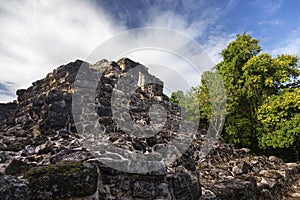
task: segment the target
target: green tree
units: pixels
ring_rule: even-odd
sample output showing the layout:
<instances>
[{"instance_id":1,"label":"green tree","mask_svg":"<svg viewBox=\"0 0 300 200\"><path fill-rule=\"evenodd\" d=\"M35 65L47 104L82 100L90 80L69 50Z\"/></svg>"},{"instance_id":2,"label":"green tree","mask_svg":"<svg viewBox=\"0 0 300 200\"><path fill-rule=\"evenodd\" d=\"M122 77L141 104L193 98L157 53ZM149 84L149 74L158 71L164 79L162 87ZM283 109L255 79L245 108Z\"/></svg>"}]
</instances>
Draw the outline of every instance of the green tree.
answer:
<instances>
[{"instance_id":1,"label":"green tree","mask_svg":"<svg viewBox=\"0 0 300 200\"><path fill-rule=\"evenodd\" d=\"M211 94L211 91L218 92L221 84L217 83L216 74L221 74L226 92L227 102L225 128L223 131L223 136L225 140L236 145L238 147L247 147L257 152L279 152L280 155L285 150L292 150L295 156L300 146L300 70L297 56L284 54L274 58L270 55L266 53L261 53L261 48L258 40L253 38L248 34L238 34L235 40L229 43L227 47L222 51L222 61L215 66L212 71L203 74L200 85L192 88L187 93L179 92L175 93L171 99L175 99L175 96L180 99L179 104L184 107L187 113L193 113L189 116L198 116L201 126L207 128L211 118L214 109L212 102L224 102L224 98L220 95Z\"/></svg>"},{"instance_id":2,"label":"green tree","mask_svg":"<svg viewBox=\"0 0 300 200\"><path fill-rule=\"evenodd\" d=\"M228 105L225 132L225 139L241 147L258 148L258 140L264 132L258 131L261 124L260 120L257 119L257 112L259 108L264 102L269 95L276 95L280 92L280 88L285 84L289 83L299 75L299 69L297 63L298 59L297 56L287 55L282 55L272 58L268 53L260 53L261 47L257 44L260 42L247 34L237 35L236 40L230 43L222 52L223 61L216 65L216 69L222 74L228 98Z\"/></svg>"},{"instance_id":3,"label":"green tree","mask_svg":"<svg viewBox=\"0 0 300 200\"><path fill-rule=\"evenodd\" d=\"M260 121L262 125L258 130L261 134L259 138L259 146L263 151L264 154L269 154L276 155L282 158L286 161L300 161L300 151L299 153L300 145L300 87L296 88L292 87L293 88L286 88L280 91L279 95L272 95L268 97L258 110L257 115L258 120Z\"/></svg>"},{"instance_id":4,"label":"green tree","mask_svg":"<svg viewBox=\"0 0 300 200\"><path fill-rule=\"evenodd\" d=\"M169 100L174 103L178 105L180 104L178 103L184 101L185 97L185 96L184 92L180 90L181 91L172 92L172 93Z\"/></svg>"},{"instance_id":5,"label":"green tree","mask_svg":"<svg viewBox=\"0 0 300 200\"><path fill-rule=\"evenodd\" d=\"M170 97L170 101L178 105L183 108L183 110L185 113L186 119L190 121L197 122L197 121L199 118L199 104L197 96L195 90L196 92L196 88L194 87L192 87L189 91L184 93L184 92L180 90L172 93Z\"/></svg>"},{"instance_id":6,"label":"green tree","mask_svg":"<svg viewBox=\"0 0 300 200\"><path fill-rule=\"evenodd\" d=\"M227 47L221 52L222 57L222 61L216 65L212 71L205 73L200 85L191 89L188 93L181 95L183 98L182 105L189 112L193 112L196 103L199 108L200 119L207 124L211 117L212 110L211 103L213 100L207 88L215 86L206 84L214 80L211 75L218 73L221 74L226 91L227 103L225 128L223 131L223 136L225 140L236 145L238 147L247 147L258 152L268 148L276 149L281 148L299 148L300 126L299 101L300 70L298 64L298 56L283 54L274 58L270 55L266 53L261 53L261 48L258 40L253 38L248 34L238 34L235 40L229 43Z\"/></svg>"},{"instance_id":7,"label":"green tree","mask_svg":"<svg viewBox=\"0 0 300 200\"><path fill-rule=\"evenodd\" d=\"M261 132L263 132L259 140L260 147L264 148L268 147L279 148L289 148L295 146L299 147L300 139L300 88L296 88L294 89L286 89L282 91L279 95L273 95L268 97L263 105L259 107L258 114L258 120L263 124Z\"/></svg>"},{"instance_id":8,"label":"green tree","mask_svg":"<svg viewBox=\"0 0 300 200\"><path fill-rule=\"evenodd\" d=\"M185 93L181 91L177 91L172 93L170 99L173 102L184 108L188 120L190 120L199 123L199 128L203 129L207 129L210 125L214 125L219 126L225 114L226 108L226 100L225 89L223 83L222 76L216 71L208 71L204 72L201 78L201 84L196 87L192 87L189 91ZM212 115L215 121L211 122Z\"/></svg>"}]
</instances>

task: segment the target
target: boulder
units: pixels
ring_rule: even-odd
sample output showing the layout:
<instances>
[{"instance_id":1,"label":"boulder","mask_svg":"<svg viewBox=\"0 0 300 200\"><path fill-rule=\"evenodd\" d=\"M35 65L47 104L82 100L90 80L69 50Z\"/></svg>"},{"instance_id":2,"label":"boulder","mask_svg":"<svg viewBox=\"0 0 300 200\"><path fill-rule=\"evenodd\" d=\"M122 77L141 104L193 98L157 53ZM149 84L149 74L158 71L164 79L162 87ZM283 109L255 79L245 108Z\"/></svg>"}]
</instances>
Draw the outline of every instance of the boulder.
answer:
<instances>
[{"instance_id":1,"label":"boulder","mask_svg":"<svg viewBox=\"0 0 300 200\"><path fill-rule=\"evenodd\" d=\"M72 162L63 162L55 165L51 165L38 167L33 168L24 174L24 179L28 180L28 185L30 192L30 199L63 199L77 197L83 197L91 195L95 193L97 189L97 185L98 177L97 168L93 165L88 163Z\"/></svg>"},{"instance_id":2,"label":"boulder","mask_svg":"<svg viewBox=\"0 0 300 200\"><path fill-rule=\"evenodd\" d=\"M16 177L7 175L0 175L0 199L3 200L28 200L30 199L29 190L26 181L20 179Z\"/></svg>"}]
</instances>

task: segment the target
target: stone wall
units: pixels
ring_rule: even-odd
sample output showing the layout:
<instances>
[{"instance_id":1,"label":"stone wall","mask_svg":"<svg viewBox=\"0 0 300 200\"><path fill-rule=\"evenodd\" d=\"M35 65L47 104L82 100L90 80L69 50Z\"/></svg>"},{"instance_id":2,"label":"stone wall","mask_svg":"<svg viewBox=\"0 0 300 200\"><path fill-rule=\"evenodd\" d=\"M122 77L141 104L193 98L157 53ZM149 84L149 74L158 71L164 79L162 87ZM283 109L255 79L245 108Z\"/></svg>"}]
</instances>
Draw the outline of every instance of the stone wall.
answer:
<instances>
[{"instance_id":1,"label":"stone wall","mask_svg":"<svg viewBox=\"0 0 300 200\"><path fill-rule=\"evenodd\" d=\"M98 62L93 65L78 60L61 66L50 73L45 78L35 82L27 90L17 90L18 103L0 104L0 199L72 199L76 198L87 199L212 199L283 199L292 191L292 187L299 180L300 164L286 164L276 157L252 157L247 149L236 149L232 146L219 141L205 159L198 157L201 151L200 147L205 136L205 129L194 135L194 140L184 155L171 165L160 170L144 174L130 173L115 170L106 166L96 158L83 146L82 137L79 133L81 128L80 124L75 126L72 112L76 112L76 116L85 117L89 114L84 110L86 97L83 93L79 93L79 105L73 104L72 110L72 98L74 101L74 82L80 67L97 71L107 67L97 85L93 107L97 114L97 119L103 128L104 134L108 141L120 148L135 152L144 153L154 152L173 139L181 123L181 110L177 105L170 103L168 97L163 94L163 82L148 73L147 68L128 59L124 58L116 62L104 60ZM167 120L155 135L148 137L138 137L128 133L123 126L127 123L126 119L116 120L113 116L113 109L127 108L122 103L122 93L130 84L119 84L124 77L129 80L137 80L137 87L130 95L129 117L131 121L142 126L146 126L156 120L149 116L149 110L152 105L160 105L166 112ZM130 74L131 69L139 68L138 73ZM87 87L91 86L90 79L86 79L85 83ZM117 104L111 104L114 97ZM119 100L116 94L121 95Z\"/></svg>"},{"instance_id":2,"label":"stone wall","mask_svg":"<svg viewBox=\"0 0 300 200\"><path fill-rule=\"evenodd\" d=\"M16 110L17 104L15 103L1 103L0 106L0 130L5 128L6 125L11 125L12 122L13 124L13 120L11 118L14 114L15 108Z\"/></svg>"}]
</instances>

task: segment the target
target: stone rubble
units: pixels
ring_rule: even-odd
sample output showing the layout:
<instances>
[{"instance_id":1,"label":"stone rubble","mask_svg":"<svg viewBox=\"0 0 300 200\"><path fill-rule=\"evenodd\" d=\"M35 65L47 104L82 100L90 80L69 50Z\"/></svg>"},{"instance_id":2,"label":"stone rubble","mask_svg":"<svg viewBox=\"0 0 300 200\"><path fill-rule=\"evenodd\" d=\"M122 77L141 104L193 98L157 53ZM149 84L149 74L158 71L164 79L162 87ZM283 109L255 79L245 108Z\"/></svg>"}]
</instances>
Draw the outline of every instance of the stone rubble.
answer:
<instances>
[{"instance_id":1,"label":"stone rubble","mask_svg":"<svg viewBox=\"0 0 300 200\"><path fill-rule=\"evenodd\" d=\"M169 166L155 171L142 174L118 171L103 164L83 143L82 137L79 133L85 128L84 124L75 124L76 120L72 113L87 120L94 117L88 113L94 109L97 114L97 119L103 130L105 140L122 149L142 154L147 154L158 151L175 138L182 122L181 108L170 102L168 97L163 94L163 82L148 73L147 68L124 57L117 62L102 60L92 65L79 60L61 66L50 73L44 78L33 83L31 87L17 91L18 98L15 103L0 104L0 199L177 199L206 199L229 199L233 200L250 199L269 199L273 200L286 199L299 196L300 180L300 164L294 163L283 163L279 158L273 157L252 156L248 149L235 149L232 145L226 144L220 140L215 144L213 149L205 158L199 157L206 132L201 130L194 134L194 139L186 152L177 160ZM72 99L77 98L82 104L91 97L79 92L79 97L74 96L74 83L79 70L86 68L102 72L103 66L107 68L98 82L93 107L72 104ZM163 116L166 120L162 126L154 127L158 132L150 137L138 137L128 133L125 129L129 125L129 120L144 127L150 124L155 124L155 120ZM128 102L122 101L122 97L126 96L123 91L132 87L136 89L129 96ZM114 110L125 109L129 101L128 116L118 116ZM165 116L161 113L149 114L153 105L158 105L160 109L166 112ZM138 87L121 83L122 78L133 81L138 80ZM91 86L90 79L85 79L81 86ZM131 69L139 68L139 73L130 74ZM144 134L143 130L135 133Z\"/></svg>"}]
</instances>

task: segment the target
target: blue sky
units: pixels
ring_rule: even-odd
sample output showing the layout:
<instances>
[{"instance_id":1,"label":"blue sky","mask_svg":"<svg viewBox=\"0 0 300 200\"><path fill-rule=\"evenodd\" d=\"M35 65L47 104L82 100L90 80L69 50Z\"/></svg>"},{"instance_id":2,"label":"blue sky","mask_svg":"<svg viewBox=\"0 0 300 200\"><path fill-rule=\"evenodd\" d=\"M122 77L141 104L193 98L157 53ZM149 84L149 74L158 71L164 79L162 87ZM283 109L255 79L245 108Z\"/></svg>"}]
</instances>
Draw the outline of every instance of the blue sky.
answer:
<instances>
[{"instance_id":1,"label":"blue sky","mask_svg":"<svg viewBox=\"0 0 300 200\"><path fill-rule=\"evenodd\" d=\"M6 102L15 99L15 90L19 88L26 88L34 81L44 77L56 67L79 58L85 60L92 51L103 42L119 33L133 28L152 27L159 27L177 31L197 41L206 51L214 64L221 60L219 54L235 36L235 34L247 32L261 41L262 50L269 53L273 56L283 53L300 54L300 1L294 0L245 1L241 0L182 0L103 0L93 1L67 0L63 1L55 0L44 1L40 0L25 1L17 0L0 0L0 66L1 70L0 77L0 102ZM141 57L138 61L142 63L145 52Z\"/></svg>"},{"instance_id":2,"label":"blue sky","mask_svg":"<svg viewBox=\"0 0 300 200\"><path fill-rule=\"evenodd\" d=\"M199 21L205 21L209 24L202 36L199 32L200 37L194 37L200 42L204 42L210 34L216 35L221 34L225 34L229 35L246 32L251 33L253 37L260 39L263 49L269 51L279 52L278 48L284 48L294 37L296 40L300 31L300 2L296 0L268 0L264 1L258 0L251 1L233 0L228 0L194 1L193 0L185 1L179 1L175 0L169 1L147 0L141 1L137 0L129 1L116 0L118 1L102 0L97 2L99 6L104 8L113 16L115 20L125 24L129 28L134 28L143 27L145 23L151 21L151 18L162 13L169 13L170 19L173 13L185 20L187 26ZM160 26L163 24L156 24Z\"/></svg>"}]
</instances>

